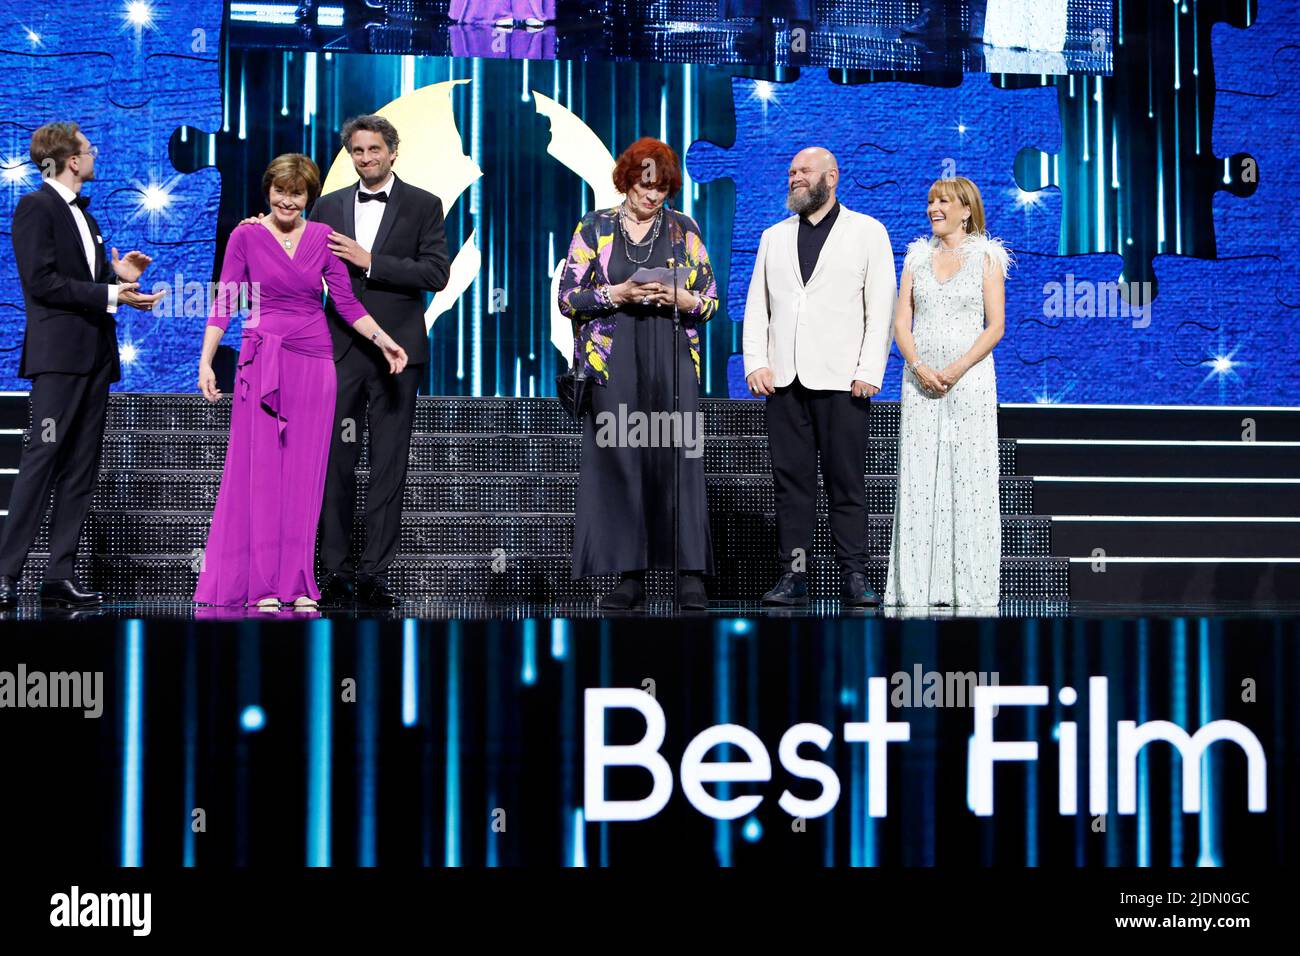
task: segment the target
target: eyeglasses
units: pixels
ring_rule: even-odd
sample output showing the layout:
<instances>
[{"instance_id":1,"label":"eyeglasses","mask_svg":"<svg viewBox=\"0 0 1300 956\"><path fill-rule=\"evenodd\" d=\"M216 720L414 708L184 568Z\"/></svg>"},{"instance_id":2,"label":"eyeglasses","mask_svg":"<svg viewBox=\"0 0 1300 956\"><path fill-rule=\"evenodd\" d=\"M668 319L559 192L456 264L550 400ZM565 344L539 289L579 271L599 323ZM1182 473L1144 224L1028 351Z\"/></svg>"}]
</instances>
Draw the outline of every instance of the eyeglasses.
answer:
<instances>
[{"instance_id":1,"label":"eyeglasses","mask_svg":"<svg viewBox=\"0 0 1300 956\"><path fill-rule=\"evenodd\" d=\"M87 148L89 149L82 150L74 155L89 155L93 158L97 158L99 151L98 146L92 145Z\"/></svg>"}]
</instances>

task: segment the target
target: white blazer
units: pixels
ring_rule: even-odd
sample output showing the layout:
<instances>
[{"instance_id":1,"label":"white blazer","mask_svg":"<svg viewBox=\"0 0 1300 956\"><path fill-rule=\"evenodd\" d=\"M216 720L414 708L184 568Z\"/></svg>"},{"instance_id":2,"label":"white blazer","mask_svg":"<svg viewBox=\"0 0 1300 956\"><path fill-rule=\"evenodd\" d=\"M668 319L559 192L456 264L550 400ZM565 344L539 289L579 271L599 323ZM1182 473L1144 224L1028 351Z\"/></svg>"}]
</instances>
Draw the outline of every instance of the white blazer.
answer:
<instances>
[{"instance_id":1,"label":"white blazer","mask_svg":"<svg viewBox=\"0 0 1300 956\"><path fill-rule=\"evenodd\" d=\"M886 228L876 219L841 206L807 286L802 280L797 247L799 216L794 215L768 228L762 235L746 303L743 331L744 369L746 376L763 367L772 368L777 387L789 385L797 376L805 387L818 390L849 391L855 379L881 387L893 336L893 316L897 289L892 246Z\"/></svg>"}]
</instances>

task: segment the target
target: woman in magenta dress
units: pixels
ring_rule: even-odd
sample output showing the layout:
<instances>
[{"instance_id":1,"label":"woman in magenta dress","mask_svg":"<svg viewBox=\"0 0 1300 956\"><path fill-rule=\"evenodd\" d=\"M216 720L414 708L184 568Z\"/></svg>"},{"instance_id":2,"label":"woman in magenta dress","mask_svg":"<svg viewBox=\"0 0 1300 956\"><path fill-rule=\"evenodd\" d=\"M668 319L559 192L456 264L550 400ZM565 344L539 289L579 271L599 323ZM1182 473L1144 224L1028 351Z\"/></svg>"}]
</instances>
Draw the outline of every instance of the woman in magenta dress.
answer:
<instances>
[{"instance_id":1,"label":"woman in magenta dress","mask_svg":"<svg viewBox=\"0 0 1300 956\"><path fill-rule=\"evenodd\" d=\"M239 290L248 293L249 313L243 324L231 415L231 427L224 470L194 598L201 604L314 607L320 596L314 573L314 546L334 417L336 378L332 344L322 300L322 278L342 315L356 333L376 341L396 374L408 361L405 352L383 331L354 296L346 264L329 250L331 227L302 219L303 212L320 192L320 172L310 158L296 153L276 157L263 176L263 189L271 210L261 221L238 225L229 238L200 358L199 388L210 402L221 398L210 362L238 304Z\"/></svg>"}]
</instances>

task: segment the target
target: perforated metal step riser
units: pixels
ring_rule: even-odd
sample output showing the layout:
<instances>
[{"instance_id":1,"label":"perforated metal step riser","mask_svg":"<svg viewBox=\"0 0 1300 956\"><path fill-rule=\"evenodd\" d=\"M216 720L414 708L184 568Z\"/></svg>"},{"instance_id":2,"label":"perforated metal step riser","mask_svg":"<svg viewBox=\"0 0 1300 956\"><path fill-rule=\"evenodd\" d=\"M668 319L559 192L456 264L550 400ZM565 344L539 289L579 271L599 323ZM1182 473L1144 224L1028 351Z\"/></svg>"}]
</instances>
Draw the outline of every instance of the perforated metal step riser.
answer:
<instances>
[{"instance_id":1,"label":"perforated metal step riser","mask_svg":"<svg viewBox=\"0 0 1300 956\"><path fill-rule=\"evenodd\" d=\"M580 435L444 435L420 434L413 436L408 461L410 469L485 472L578 471L582 459ZM228 444L226 433L208 432L117 432L106 434L103 449L103 467L132 468L221 469ZM765 473L771 468L766 437L729 438L707 438L704 443L704 460L707 473ZM869 474L896 474L898 469L897 438L870 439L863 469ZM1002 475L1015 474L1015 442L1007 441L999 443L999 464ZM369 445L364 440L360 446L359 467L369 467Z\"/></svg>"},{"instance_id":2,"label":"perforated metal step riser","mask_svg":"<svg viewBox=\"0 0 1300 956\"><path fill-rule=\"evenodd\" d=\"M503 571L493 571L491 559L478 561L409 559L396 561L386 576L392 589L412 600L473 599L499 603L589 601L613 586L616 580L612 575L577 581L570 579L568 561L539 559L505 560ZM78 578L117 601L191 599L197 577L191 556L95 556L82 554L77 567ZM1002 560L1002 595L1013 599L1062 600L1068 597L1068 562L1062 559L1012 559ZM720 601L754 601L776 581L776 560L756 559L727 566L711 583L710 597ZM817 597L838 598L840 574L832 561L820 561L810 566L811 588ZM35 592L45 567L47 555L33 553L19 588L28 597ZM888 564L885 559L874 559L868 563L867 578L876 591L884 592ZM651 597L664 597L668 592L668 574L650 574Z\"/></svg>"},{"instance_id":3,"label":"perforated metal step riser","mask_svg":"<svg viewBox=\"0 0 1300 956\"><path fill-rule=\"evenodd\" d=\"M516 432L521 433L578 433L580 429L555 399L523 398L454 398L421 396L417 401L414 429L418 431L450 433ZM107 426L109 430L176 430L207 429L228 431L230 399L211 404L198 395L140 394L114 394L110 398ZM702 399L700 409L706 435L722 436L765 435L764 404L758 401L722 399ZM871 437L894 437L898 434L899 404L893 402L872 402L868 427Z\"/></svg>"},{"instance_id":4,"label":"perforated metal step riser","mask_svg":"<svg viewBox=\"0 0 1300 956\"><path fill-rule=\"evenodd\" d=\"M573 541L573 518L569 515L406 515L401 529L398 553L409 555L452 556L486 556L500 549L504 554L569 559ZM95 513L88 517L81 539L81 549L98 554L183 554L200 551L206 543L210 519L202 514ZM772 513L713 513L710 521L716 553L722 561L740 561L776 547L776 521ZM1002 549L1005 556L1044 557L1050 554L1050 520L1042 518L1008 520L1002 524ZM892 538L892 516L875 514L867 520L867 548L869 554L888 555ZM830 555L833 551L827 517L822 511L814 531L813 554ZM48 550L48 524L42 525L34 550ZM365 540L361 521L354 526L354 548Z\"/></svg>"},{"instance_id":5,"label":"perforated metal step riser","mask_svg":"<svg viewBox=\"0 0 1300 956\"><path fill-rule=\"evenodd\" d=\"M570 474L504 475L409 475L404 508L411 510L442 512L574 512L578 476ZM201 512L210 515L215 505L221 478L213 469L197 474L185 471L158 472L111 469L101 472L93 504L99 512L172 510ZM771 479L761 475L715 475L705 478L710 511L771 511L774 507ZM1033 483L1030 477L1016 476L1000 479L1001 509L1004 515L1032 514ZM868 513L892 513L896 491L895 478L866 478ZM358 472L358 507L363 509L369 474L363 471ZM819 492L817 510L824 511L827 505L824 492Z\"/></svg>"}]
</instances>

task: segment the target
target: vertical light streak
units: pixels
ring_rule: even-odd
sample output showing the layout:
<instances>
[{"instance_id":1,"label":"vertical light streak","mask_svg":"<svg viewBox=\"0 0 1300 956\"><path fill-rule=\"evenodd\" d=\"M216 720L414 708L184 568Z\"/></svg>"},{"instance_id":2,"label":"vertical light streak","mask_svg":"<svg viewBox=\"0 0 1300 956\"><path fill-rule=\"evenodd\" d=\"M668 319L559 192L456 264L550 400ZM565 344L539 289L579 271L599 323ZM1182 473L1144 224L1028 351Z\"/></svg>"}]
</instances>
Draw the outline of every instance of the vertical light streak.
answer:
<instances>
[{"instance_id":1,"label":"vertical light streak","mask_svg":"<svg viewBox=\"0 0 1300 956\"><path fill-rule=\"evenodd\" d=\"M123 624L122 659L124 690L124 704L122 734L123 747L121 791L122 808L120 865L124 867L138 867L142 865L143 758L144 682L144 622L139 619L130 619Z\"/></svg>"},{"instance_id":2,"label":"vertical light streak","mask_svg":"<svg viewBox=\"0 0 1300 956\"><path fill-rule=\"evenodd\" d=\"M307 636L307 751L308 755L306 865L313 867L331 866L331 788L333 686L332 675L332 625L326 618L310 621Z\"/></svg>"}]
</instances>

